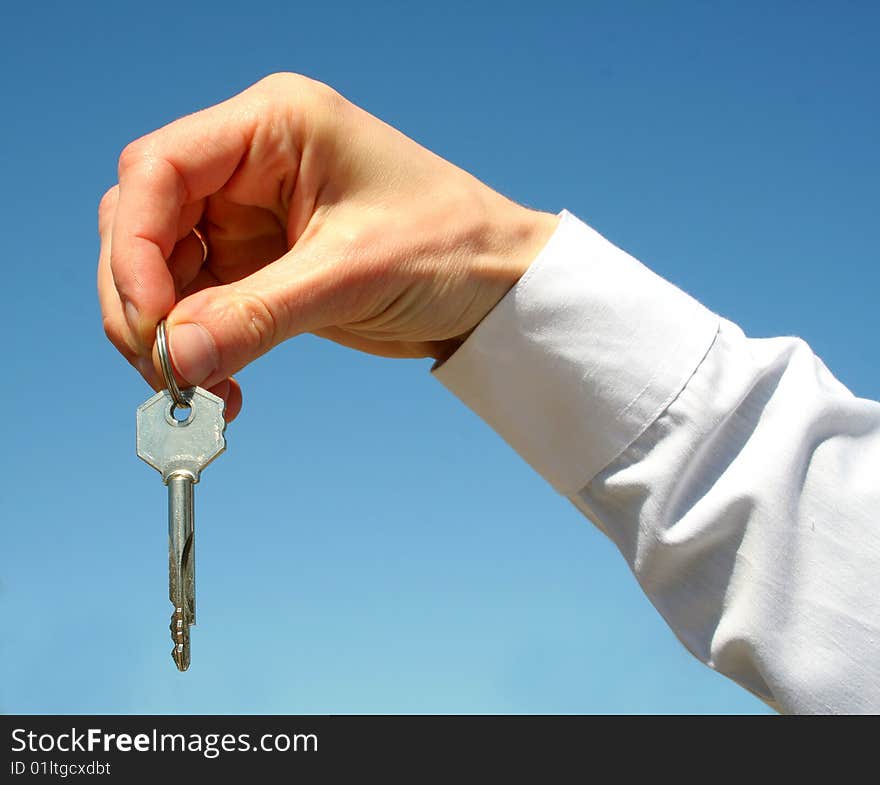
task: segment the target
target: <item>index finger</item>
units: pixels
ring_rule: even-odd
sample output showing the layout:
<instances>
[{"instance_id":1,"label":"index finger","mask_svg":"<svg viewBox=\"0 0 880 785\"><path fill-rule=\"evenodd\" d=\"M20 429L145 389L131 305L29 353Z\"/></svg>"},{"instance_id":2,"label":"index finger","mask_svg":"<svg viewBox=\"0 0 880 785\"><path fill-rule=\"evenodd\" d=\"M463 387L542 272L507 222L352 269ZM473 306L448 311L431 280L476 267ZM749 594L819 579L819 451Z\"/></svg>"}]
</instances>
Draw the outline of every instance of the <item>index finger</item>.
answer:
<instances>
[{"instance_id":1,"label":"index finger","mask_svg":"<svg viewBox=\"0 0 880 785\"><path fill-rule=\"evenodd\" d=\"M184 208L218 191L231 177L246 153L256 120L251 113L236 111L235 98L221 104L180 119L130 144L121 154L119 162L119 195L112 233L111 269L115 285L122 301L126 320L142 350L152 345L156 325L173 307L175 300L174 282L166 264L177 240Z\"/></svg>"}]
</instances>

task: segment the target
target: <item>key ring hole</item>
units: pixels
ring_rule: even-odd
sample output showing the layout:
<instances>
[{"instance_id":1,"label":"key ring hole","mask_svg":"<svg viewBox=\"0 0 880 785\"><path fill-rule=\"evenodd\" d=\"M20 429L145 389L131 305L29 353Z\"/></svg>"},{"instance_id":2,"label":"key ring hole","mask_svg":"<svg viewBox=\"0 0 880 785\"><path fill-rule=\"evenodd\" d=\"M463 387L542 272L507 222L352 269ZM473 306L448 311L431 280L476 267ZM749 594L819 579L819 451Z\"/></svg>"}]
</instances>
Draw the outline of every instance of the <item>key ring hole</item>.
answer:
<instances>
[{"instance_id":1,"label":"key ring hole","mask_svg":"<svg viewBox=\"0 0 880 785\"><path fill-rule=\"evenodd\" d=\"M194 414L194 410L192 406L185 407L179 406L173 402L166 413L166 418L171 425L178 426L184 426L189 424L193 418Z\"/></svg>"}]
</instances>

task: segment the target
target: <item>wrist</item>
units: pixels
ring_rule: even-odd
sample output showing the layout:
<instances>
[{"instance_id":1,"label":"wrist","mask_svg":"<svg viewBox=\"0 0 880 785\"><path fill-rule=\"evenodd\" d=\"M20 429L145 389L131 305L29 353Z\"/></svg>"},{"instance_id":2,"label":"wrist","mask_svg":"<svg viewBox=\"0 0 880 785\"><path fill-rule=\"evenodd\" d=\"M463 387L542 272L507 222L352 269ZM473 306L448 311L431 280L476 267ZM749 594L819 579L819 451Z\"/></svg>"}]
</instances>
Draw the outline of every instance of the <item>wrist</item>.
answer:
<instances>
[{"instance_id":1,"label":"wrist","mask_svg":"<svg viewBox=\"0 0 880 785\"><path fill-rule=\"evenodd\" d=\"M517 222L513 226L514 238L518 241L511 249L511 268L518 272L511 288L522 276L546 245L558 227L560 219L560 215L530 209L518 205L522 214Z\"/></svg>"},{"instance_id":2,"label":"wrist","mask_svg":"<svg viewBox=\"0 0 880 785\"><path fill-rule=\"evenodd\" d=\"M559 224L559 215L533 210L505 200L506 203L495 218L487 223L483 231L492 238L486 242L495 248L495 261L493 265L493 276L498 286L494 287L495 295L485 302L485 309L478 320L467 330L451 338L433 343L431 354L440 364L449 358L464 342L478 325L516 284L547 243Z\"/></svg>"}]
</instances>

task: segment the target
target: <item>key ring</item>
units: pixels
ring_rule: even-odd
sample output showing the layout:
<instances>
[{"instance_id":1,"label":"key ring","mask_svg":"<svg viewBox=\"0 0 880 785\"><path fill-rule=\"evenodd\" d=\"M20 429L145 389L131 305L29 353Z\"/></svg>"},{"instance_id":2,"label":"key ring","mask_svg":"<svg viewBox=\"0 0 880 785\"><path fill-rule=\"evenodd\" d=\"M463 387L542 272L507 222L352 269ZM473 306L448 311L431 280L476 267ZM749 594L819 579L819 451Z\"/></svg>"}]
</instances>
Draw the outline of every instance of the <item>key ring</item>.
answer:
<instances>
[{"instance_id":1,"label":"key ring","mask_svg":"<svg viewBox=\"0 0 880 785\"><path fill-rule=\"evenodd\" d=\"M160 365L166 388L171 396L176 407L189 409L191 397L182 392L176 381L172 366L167 336L166 323L164 319L159 322L157 329L157 346Z\"/></svg>"},{"instance_id":2,"label":"key ring","mask_svg":"<svg viewBox=\"0 0 880 785\"><path fill-rule=\"evenodd\" d=\"M204 233L196 226L194 226L191 231L200 243L202 250L202 264L206 263L209 253L208 244Z\"/></svg>"}]
</instances>

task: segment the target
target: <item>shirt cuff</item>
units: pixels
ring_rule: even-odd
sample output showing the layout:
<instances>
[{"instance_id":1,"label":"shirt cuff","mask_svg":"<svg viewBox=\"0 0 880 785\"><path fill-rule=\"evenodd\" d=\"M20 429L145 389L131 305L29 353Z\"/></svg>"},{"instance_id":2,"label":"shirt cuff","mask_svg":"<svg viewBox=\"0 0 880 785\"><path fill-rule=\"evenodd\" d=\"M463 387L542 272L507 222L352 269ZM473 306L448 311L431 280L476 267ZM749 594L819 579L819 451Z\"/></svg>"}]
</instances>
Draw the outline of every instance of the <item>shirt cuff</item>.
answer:
<instances>
[{"instance_id":1,"label":"shirt cuff","mask_svg":"<svg viewBox=\"0 0 880 785\"><path fill-rule=\"evenodd\" d=\"M632 443L674 400L708 351L718 331L719 318L688 295L655 274L565 210L558 228L524 275L447 361L432 371L436 378L503 437L527 462L565 496L576 493Z\"/></svg>"}]
</instances>

